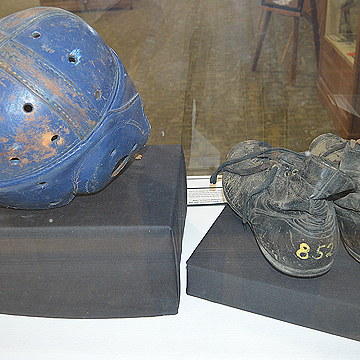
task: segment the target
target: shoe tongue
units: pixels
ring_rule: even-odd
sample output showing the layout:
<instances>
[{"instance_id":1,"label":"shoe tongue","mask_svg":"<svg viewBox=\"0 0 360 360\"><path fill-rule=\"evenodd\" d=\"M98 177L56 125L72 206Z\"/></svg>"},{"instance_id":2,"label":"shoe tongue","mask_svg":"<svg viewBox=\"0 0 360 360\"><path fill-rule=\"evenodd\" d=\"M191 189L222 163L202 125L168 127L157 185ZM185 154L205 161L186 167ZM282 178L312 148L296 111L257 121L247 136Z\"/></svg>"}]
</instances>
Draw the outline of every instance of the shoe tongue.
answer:
<instances>
[{"instance_id":1,"label":"shoe tongue","mask_svg":"<svg viewBox=\"0 0 360 360\"><path fill-rule=\"evenodd\" d=\"M349 146L354 149L356 148L358 151L360 148L360 139L356 140L352 139L350 140L349 141Z\"/></svg>"},{"instance_id":2,"label":"shoe tongue","mask_svg":"<svg viewBox=\"0 0 360 360\"><path fill-rule=\"evenodd\" d=\"M343 172L325 163L321 159L317 158L316 161L322 163L326 166L322 166L317 183L315 184L314 191L310 198L315 199L327 199L331 197L335 197L338 195L348 193L356 190L356 184L353 179Z\"/></svg>"},{"instance_id":3,"label":"shoe tongue","mask_svg":"<svg viewBox=\"0 0 360 360\"><path fill-rule=\"evenodd\" d=\"M357 184L360 185L360 147L359 140L350 140L344 150L340 164L340 170L343 172ZM358 188L357 191L351 193L346 196L339 199L335 202L340 206L357 211L359 211L360 207L360 193Z\"/></svg>"},{"instance_id":4,"label":"shoe tongue","mask_svg":"<svg viewBox=\"0 0 360 360\"><path fill-rule=\"evenodd\" d=\"M345 148L344 148L341 160L339 169L346 173L348 175L352 177L360 178L360 145L358 141L352 140L350 140Z\"/></svg>"}]
</instances>

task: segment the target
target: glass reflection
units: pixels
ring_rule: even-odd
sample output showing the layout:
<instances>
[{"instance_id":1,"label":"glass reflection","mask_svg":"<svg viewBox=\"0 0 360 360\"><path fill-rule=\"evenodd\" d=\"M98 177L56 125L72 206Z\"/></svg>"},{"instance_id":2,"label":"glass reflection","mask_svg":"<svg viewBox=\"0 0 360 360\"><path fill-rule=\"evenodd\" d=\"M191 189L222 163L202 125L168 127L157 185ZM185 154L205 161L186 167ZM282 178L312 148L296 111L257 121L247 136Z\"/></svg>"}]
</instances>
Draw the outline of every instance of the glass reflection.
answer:
<instances>
[{"instance_id":1,"label":"glass reflection","mask_svg":"<svg viewBox=\"0 0 360 360\"><path fill-rule=\"evenodd\" d=\"M312 26L301 17L299 25L298 54L295 86L290 86L289 81L291 58L291 36L293 29L292 19L280 13L274 13L271 18L256 71L251 71L252 61L261 31L262 12L259 7L262 1L240 0L135 0L109 1L91 0L53 1L21 0L14 2L1 0L0 17L26 8L41 5L48 5L66 8L71 5L74 12L88 22L119 55L143 99L145 111L152 126L152 131L148 144L170 144L181 143L184 149L189 174L210 174L225 158L229 150L238 142L250 139L264 140L276 146L285 146L296 151L305 151L316 136L328 132L339 134L316 90L318 74L314 45ZM351 7L336 28L345 28L343 23L351 19L351 33L357 33L352 21L355 16ZM317 2L320 9L323 2ZM308 7L305 0L304 9Z\"/></svg>"}]
</instances>

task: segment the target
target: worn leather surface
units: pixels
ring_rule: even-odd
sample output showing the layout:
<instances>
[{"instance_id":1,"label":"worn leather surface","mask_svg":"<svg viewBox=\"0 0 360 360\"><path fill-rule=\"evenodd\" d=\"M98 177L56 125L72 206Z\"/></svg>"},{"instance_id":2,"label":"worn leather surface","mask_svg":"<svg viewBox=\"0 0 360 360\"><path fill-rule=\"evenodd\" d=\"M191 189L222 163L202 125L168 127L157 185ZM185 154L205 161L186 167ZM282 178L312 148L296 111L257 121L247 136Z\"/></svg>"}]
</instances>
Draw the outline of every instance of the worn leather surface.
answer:
<instances>
[{"instance_id":1,"label":"worn leather surface","mask_svg":"<svg viewBox=\"0 0 360 360\"><path fill-rule=\"evenodd\" d=\"M236 162L223 168L223 187L225 196L230 206L244 221L249 223L253 230L260 248L268 260L281 271L297 276L316 276L328 271L338 249L340 237L333 202L328 199L337 194L353 190L355 186L351 179L342 172L320 159L280 148L273 147L265 142L254 141L250 140L238 144L228 153L227 162ZM245 159L240 161L236 159Z\"/></svg>"},{"instance_id":2,"label":"worn leather surface","mask_svg":"<svg viewBox=\"0 0 360 360\"><path fill-rule=\"evenodd\" d=\"M350 177L354 181L356 186L355 190L339 198L334 200L334 203L340 230L345 246L351 255L358 261L360 261L360 171L360 144L354 140L346 140L334 134L323 134L318 137L311 143L310 148L311 153L332 162L338 168Z\"/></svg>"}]
</instances>

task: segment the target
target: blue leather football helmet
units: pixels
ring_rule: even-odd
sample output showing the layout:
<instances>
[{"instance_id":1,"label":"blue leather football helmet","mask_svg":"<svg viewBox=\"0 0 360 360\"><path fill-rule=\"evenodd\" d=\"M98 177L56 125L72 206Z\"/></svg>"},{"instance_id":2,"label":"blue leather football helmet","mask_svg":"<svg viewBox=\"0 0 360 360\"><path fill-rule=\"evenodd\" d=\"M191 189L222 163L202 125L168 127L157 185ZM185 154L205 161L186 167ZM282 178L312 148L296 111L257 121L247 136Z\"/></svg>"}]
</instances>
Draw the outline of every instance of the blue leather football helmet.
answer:
<instances>
[{"instance_id":1,"label":"blue leather football helmet","mask_svg":"<svg viewBox=\"0 0 360 360\"><path fill-rule=\"evenodd\" d=\"M78 16L58 8L36 7L10 15L0 20L0 206L21 209L45 209L66 205L78 194L90 194L100 191L117 175L124 166L147 142L150 132L150 126L143 110L141 98L116 53L108 47L96 31Z\"/></svg>"}]
</instances>

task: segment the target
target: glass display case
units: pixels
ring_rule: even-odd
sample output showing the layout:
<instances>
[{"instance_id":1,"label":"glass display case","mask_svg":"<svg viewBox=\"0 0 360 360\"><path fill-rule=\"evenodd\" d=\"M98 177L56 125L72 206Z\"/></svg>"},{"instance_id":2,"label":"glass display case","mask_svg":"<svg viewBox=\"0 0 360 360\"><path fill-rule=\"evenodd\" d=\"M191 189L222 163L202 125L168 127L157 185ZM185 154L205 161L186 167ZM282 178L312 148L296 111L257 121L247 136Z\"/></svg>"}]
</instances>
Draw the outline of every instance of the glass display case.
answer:
<instances>
[{"instance_id":1,"label":"glass display case","mask_svg":"<svg viewBox=\"0 0 360 360\"><path fill-rule=\"evenodd\" d=\"M360 137L358 26L360 0L121 0L0 0L0 17L3 27L11 25L12 32L0 28L0 100L0 151L0 165L24 167L30 162L23 145L31 147L32 157L47 161L55 150L69 143L69 154L75 154L75 137L65 137L75 132L83 142L79 148L95 161L74 160L77 167L69 172L71 195L77 194L68 205L46 209L0 208L0 359L170 359L297 359L342 358L358 360L360 351L360 265L343 247L332 199L353 189L351 180L340 177L344 173L311 155L314 141L324 134ZM243 195L245 211L260 213L259 225L271 234L279 235L273 243L295 251L277 258L317 262L338 254L330 272L306 279L284 273L262 253L252 221L233 211L224 198L223 184L236 184L221 176L224 162L236 153L234 164L245 166L237 173L251 193ZM140 97L152 130L145 147L137 154L138 141L129 140L127 127L120 132L90 119L118 119L141 131L136 115L122 116ZM35 193L51 206L60 205L46 196L51 184L56 195L64 178L57 172L53 183L36 174L31 193L10 185L10 190L33 201ZM333 251L335 243L312 245L323 237L325 227L331 227L340 252ZM102 191L95 189L98 171L107 170L111 181ZM245 155L230 151L239 143L250 144L252 140L262 147L258 154L245 146ZM7 17L16 12L41 6L38 17ZM260 38L264 37L256 69L252 65ZM120 93L125 102L115 108L113 99ZM50 108L40 117L37 112L43 102ZM297 227L302 233L295 242L291 229ZM130 152L120 156L120 144L125 143ZM10 172L15 185L24 179ZM87 194L78 194L79 184L84 184ZM57 16L66 9L70 13L60 21ZM0 175L0 201L5 189ZM75 123L69 114L76 113L81 121ZM288 81L296 67L296 82ZM51 169L61 167L51 157ZM57 117L61 126L49 127ZM86 119L88 127L76 125ZM29 127L32 131L29 136L22 129ZM112 86L101 86L105 78ZM315 238L311 226L320 232ZM333 187L339 193L329 194Z\"/></svg>"},{"instance_id":2,"label":"glass display case","mask_svg":"<svg viewBox=\"0 0 360 360\"><path fill-rule=\"evenodd\" d=\"M327 6L325 36L340 52L347 59L353 64L355 59L357 34L359 13L360 11L360 2L357 0L345 0L339 1L329 0Z\"/></svg>"},{"instance_id":3,"label":"glass display case","mask_svg":"<svg viewBox=\"0 0 360 360\"><path fill-rule=\"evenodd\" d=\"M321 46L318 89L324 103L331 114L335 125L342 136L346 138L358 138L360 134L360 128L358 92L359 72L358 40L359 38L358 29L358 25L360 9L360 2L357 0L322 0L322 11L320 15Z\"/></svg>"}]
</instances>

